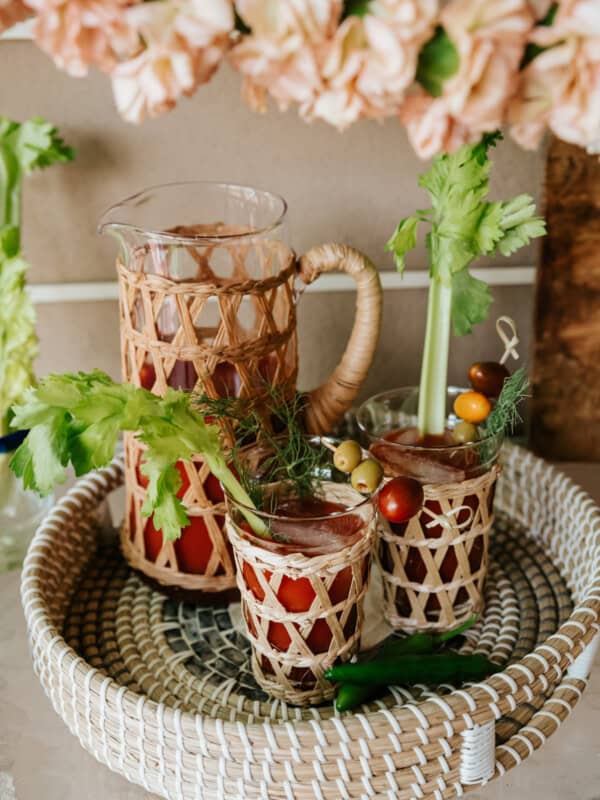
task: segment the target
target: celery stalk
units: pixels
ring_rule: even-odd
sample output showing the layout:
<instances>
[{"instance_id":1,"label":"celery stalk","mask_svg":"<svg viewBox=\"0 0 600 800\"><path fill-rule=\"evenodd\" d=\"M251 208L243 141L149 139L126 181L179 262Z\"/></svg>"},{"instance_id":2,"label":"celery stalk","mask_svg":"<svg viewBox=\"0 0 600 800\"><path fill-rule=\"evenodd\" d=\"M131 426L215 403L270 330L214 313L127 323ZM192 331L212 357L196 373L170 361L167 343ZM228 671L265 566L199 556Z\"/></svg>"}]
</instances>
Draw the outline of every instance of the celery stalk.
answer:
<instances>
[{"instance_id":1,"label":"celery stalk","mask_svg":"<svg viewBox=\"0 0 600 800\"><path fill-rule=\"evenodd\" d=\"M239 508L240 512L245 518L255 534L260 538L271 539L269 529L257 515L252 513L249 509L254 508L254 503L241 484L224 461L220 458L216 458L207 453L205 457L212 474L219 480L234 500L240 504Z\"/></svg>"},{"instance_id":2,"label":"celery stalk","mask_svg":"<svg viewBox=\"0 0 600 800\"><path fill-rule=\"evenodd\" d=\"M427 322L421 373L418 412L418 426L420 434L440 435L444 433L446 418L446 399L452 301L452 287L445 285L439 278L433 277L429 287Z\"/></svg>"},{"instance_id":3,"label":"celery stalk","mask_svg":"<svg viewBox=\"0 0 600 800\"><path fill-rule=\"evenodd\" d=\"M479 256L498 253L507 257L533 239L545 234L545 224L542 218L535 215L535 206L530 196L523 194L506 201L488 202L489 176L492 164L488 156L488 148L496 144L501 134L485 134L479 143L462 147L450 154L444 153L437 155L431 168L419 177L419 186L427 190L432 206L401 220L385 248L393 252L398 272L404 272L406 254L416 246L418 225L429 225L426 242L430 257L430 284L427 322L419 396L418 427L421 435L442 435L445 426L450 328L459 336L470 333L474 325L483 322L487 317L492 297L486 284L469 273L469 266Z\"/></svg>"}]
</instances>

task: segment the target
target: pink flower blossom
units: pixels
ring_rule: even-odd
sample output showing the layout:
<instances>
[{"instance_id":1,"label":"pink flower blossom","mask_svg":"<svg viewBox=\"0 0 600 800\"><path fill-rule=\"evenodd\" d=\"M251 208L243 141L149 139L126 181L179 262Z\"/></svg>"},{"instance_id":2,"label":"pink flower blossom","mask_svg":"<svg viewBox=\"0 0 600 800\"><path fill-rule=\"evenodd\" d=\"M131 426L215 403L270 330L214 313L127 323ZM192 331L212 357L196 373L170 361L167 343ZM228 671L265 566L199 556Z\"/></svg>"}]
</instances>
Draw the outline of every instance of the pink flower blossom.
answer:
<instances>
[{"instance_id":1,"label":"pink flower blossom","mask_svg":"<svg viewBox=\"0 0 600 800\"><path fill-rule=\"evenodd\" d=\"M369 6L369 12L364 17L350 16L340 26L326 52L321 71L324 87L312 105L304 111L306 116L320 118L339 128L343 129L360 118L380 119L397 113L407 89L414 80L420 46L432 35L436 4L429 2L393 2L389 0L380 0Z\"/></svg>"},{"instance_id":2,"label":"pink flower blossom","mask_svg":"<svg viewBox=\"0 0 600 800\"><path fill-rule=\"evenodd\" d=\"M538 145L547 126L560 138L586 148L591 152L600 152L600 5L592 0L562 0L553 25L537 27L531 34L531 41L546 49L529 64L522 73L518 92L511 104L508 114L511 135L523 148L532 149Z\"/></svg>"},{"instance_id":3,"label":"pink flower blossom","mask_svg":"<svg viewBox=\"0 0 600 800\"><path fill-rule=\"evenodd\" d=\"M162 0L131 7L128 12L128 22L141 36L145 46L136 56L118 65L112 72L114 96L118 110L127 121L138 123L147 115L156 116L174 107L179 97L191 95L200 84L209 80L219 65L227 47L234 22L231 0L211 0L210 4L202 0Z\"/></svg>"},{"instance_id":4,"label":"pink flower blossom","mask_svg":"<svg viewBox=\"0 0 600 800\"><path fill-rule=\"evenodd\" d=\"M282 110L294 102L306 108L314 101L322 86L320 71L323 50L329 38L334 34L342 9L342 0L238 0L236 7L243 20L251 29L251 34L243 36L230 52L231 63L244 75L244 97L255 110L265 110L267 94L271 95Z\"/></svg>"},{"instance_id":5,"label":"pink flower blossom","mask_svg":"<svg viewBox=\"0 0 600 800\"><path fill-rule=\"evenodd\" d=\"M8 29L32 15L31 11L22 0L0 0L0 32Z\"/></svg>"},{"instance_id":6,"label":"pink flower blossom","mask_svg":"<svg viewBox=\"0 0 600 800\"><path fill-rule=\"evenodd\" d=\"M37 12L34 28L34 34L37 44L52 57L58 67L77 77L86 75L90 63L110 72L121 57L134 51L138 44L137 33L126 24L124 13L130 0L27 0L27 4Z\"/></svg>"},{"instance_id":7,"label":"pink flower blossom","mask_svg":"<svg viewBox=\"0 0 600 800\"><path fill-rule=\"evenodd\" d=\"M444 83L441 97L433 98L421 90L407 98L399 115L407 128L411 142L420 158L428 158L440 149L450 150L479 138L482 133L498 128L502 123L507 106L518 85L518 69L524 50L526 38L534 19L526 0L500 0L482 3L477 0L452 0L441 12L441 23L459 53L459 67L457 73Z\"/></svg>"},{"instance_id":8,"label":"pink flower blossom","mask_svg":"<svg viewBox=\"0 0 600 800\"><path fill-rule=\"evenodd\" d=\"M451 114L444 98L433 98L422 91L408 97L403 105L400 116L402 123L406 126L408 135L412 145L419 157L423 159L428 159L440 152L452 152L464 144L476 141L480 135L462 123L460 119Z\"/></svg>"}]
</instances>

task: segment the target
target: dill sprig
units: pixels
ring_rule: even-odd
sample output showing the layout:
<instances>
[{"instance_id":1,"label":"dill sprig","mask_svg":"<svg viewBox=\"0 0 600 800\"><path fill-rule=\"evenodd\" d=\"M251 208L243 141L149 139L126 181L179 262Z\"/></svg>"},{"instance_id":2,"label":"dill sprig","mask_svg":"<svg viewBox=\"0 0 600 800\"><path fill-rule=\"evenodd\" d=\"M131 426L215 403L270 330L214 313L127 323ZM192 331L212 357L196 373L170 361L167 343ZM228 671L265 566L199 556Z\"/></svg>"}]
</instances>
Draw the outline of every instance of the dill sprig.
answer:
<instances>
[{"instance_id":1,"label":"dill sprig","mask_svg":"<svg viewBox=\"0 0 600 800\"><path fill-rule=\"evenodd\" d=\"M303 395L296 393L289 399L281 388L267 386L267 398L258 403L238 398L225 398L213 399L203 395L194 396L194 405L202 414L228 421L233 435L233 443L231 447L231 462L239 477L242 484L257 507L269 512L278 498L268 491L269 484L285 483L290 495L300 498L319 495L320 481L329 456L327 450L309 439L303 424L306 400ZM252 444L265 453L258 464L251 465L244 449Z\"/></svg>"},{"instance_id":2,"label":"dill sprig","mask_svg":"<svg viewBox=\"0 0 600 800\"><path fill-rule=\"evenodd\" d=\"M509 434L513 432L518 423L522 421L519 411L519 404L527 395L527 390L529 386L529 381L525 368L519 368L509 377L505 381L500 395L494 408L486 421L486 435L495 435L505 432Z\"/></svg>"}]
</instances>

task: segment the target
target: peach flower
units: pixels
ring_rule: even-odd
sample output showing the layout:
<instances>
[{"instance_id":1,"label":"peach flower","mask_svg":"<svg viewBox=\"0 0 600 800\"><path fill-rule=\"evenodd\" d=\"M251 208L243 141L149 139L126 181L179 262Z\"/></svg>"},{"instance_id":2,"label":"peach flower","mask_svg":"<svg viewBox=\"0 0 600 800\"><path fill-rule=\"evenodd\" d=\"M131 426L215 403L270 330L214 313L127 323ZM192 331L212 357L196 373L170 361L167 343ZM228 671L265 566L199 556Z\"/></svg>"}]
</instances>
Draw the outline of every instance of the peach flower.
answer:
<instances>
[{"instance_id":1,"label":"peach flower","mask_svg":"<svg viewBox=\"0 0 600 800\"><path fill-rule=\"evenodd\" d=\"M109 72L121 57L128 55L137 48L138 40L136 32L127 25L124 14L130 0L27 0L27 4L37 12L34 27L34 34L37 44L52 57L58 67L77 77L85 76L91 63Z\"/></svg>"},{"instance_id":2,"label":"peach flower","mask_svg":"<svg viewBox=\"0 0 600 800\"><path fill-rule=\"evenodd\" d=\"M401 120L406 127L409 138L413 147L421 159L428 159L441 152L452 152L464 144L476 141L480 135L466 126L456 117L450 113L446 100L442 98L435 99L422 91L408 97L403 105L401 112Z\"/></svg>"},{"instance_id":3,"label":"peach flower","mask_svg":"<svg viewBox=\"0 0 600 800\"><path fill-rule=\"evenodd\" d=\"M518 93L511 104L508 115L513 138L524 148L533 149L538 145L547 126L560 138L586 148L593 153L600 152L600 5L594 0L564 0L560 5L553 26L539 26L531 34L531 41L545 48L522 72Z\"/></svg>"},{"instance_id":4,"label":"peach flower","mask_svg":"<svg viewBox=\"0 0 600 800\"><path fill-rule=\"evenodd\" d=\"M221 61L234 25L233 10L230 0L211 0L210 4L202 0L162 1L133 6L128 12L128 23L138 31L145 45L143 50L134 57L118 65L112 72L113 89L118 110L127 121L138 123L146 116L156 116L174 107L179 97L191 95L200 84L209 80Z\"/></svg>"},{"instance_id":5,"label":"peach flower","mask_svg":"<svg viewBox=\"0 0 600 800\"><path fill-rule=\"evenodd\" d=\"M22 0L0 0L0 33L10 28L14 25L26 19L32 15L32 11L28 8Z\"/></svg>"},{"instance_id":6,"label":"peach flower","mask_svg":"<svg viewBox=\"0 0 600 800\"><path fill-rule=\"evenodd\" d=\"M335 31L342 9L342 0L238 0L236 7L241 17L251 30L250 34L243 36L230 52L232 65L244 76L243 96L254 110L265 111L267 102L267 93L271 95L282 110L294 102L307 107L316 97L322 86L319 67L324 47Z\"/></svg>"},{"instance_id":7,"label":"peach flower","mask_svg":"<svg viewBox=\"0 0 600 800\"><path fill-rule=\"evenodd\" d=\"M321 71L324 87L310 108L305 109L305 116L321 118L342 130L361 117L380 119L398 113L405 92L414 80L420 47L432 34L437 3L428 2L393 2L389 0L381 0L369 6L369 12L364 17L350 16L341 24L327 50Z\"/></svg>"},{"instance_id":8,"label":"peach flower","mask_svg":"<svg viewBox=\"0 0 600 800\"><path fill-rule=\"evenodd\" d=\"M411 142L420 158L429 158L441 149L450 150L479 138L483 133L498 128L502 123L508 104L518 85L518 69L524 50L527 35L534 21L530 8L526 0L498 0L482 3L477 0L452 0L441 12L441 23L455 46L459 57L458 72L444 83L442 96L435 98L420 90L406 99L401 110L400 118L406 126Z\"/></svg>"}]
</instances>

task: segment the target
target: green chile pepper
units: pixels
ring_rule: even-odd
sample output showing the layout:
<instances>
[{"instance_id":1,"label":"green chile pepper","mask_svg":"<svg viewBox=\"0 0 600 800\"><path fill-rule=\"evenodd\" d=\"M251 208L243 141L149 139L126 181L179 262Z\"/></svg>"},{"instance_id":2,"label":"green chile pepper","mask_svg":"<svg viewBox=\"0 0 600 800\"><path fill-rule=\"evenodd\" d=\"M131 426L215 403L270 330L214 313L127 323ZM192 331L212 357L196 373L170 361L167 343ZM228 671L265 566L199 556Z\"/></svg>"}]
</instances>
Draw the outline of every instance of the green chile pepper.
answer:
<instances>
[{"instance_id":1,"label":"green chile pepper","mask_svg":"<svg viewBox=\"0 0 600 800\"><path fill-rule=\"evenodd\" d=\"M460 635L473 625L477 618L475 613L470 618L453 630L439 634L419 632L404 638L391 637L385 640L377 652L376 659L393 659L401 656L413 654L429 654L434 652L436 648L453 638ZM354 708L384 693L386 687L379 684L368 685L357 683L343 683L338 690L336 698L336 709L340 712Z\"/></svg>"},{"instance_id":2,"label":"green chile pepper","mask_svg":"<svg viewBox=\"0 0 600 800\"><path fill-rule=\"evenodd\" d=\"M327 679L335 681L344 681L369 686L396 685L421 683L428 684L450 683L480 680L495 672L501 671L503 667L490 661L482 655L461 655L453 653L444 654L404 655L395 660L389 658L360 663L346 663L335 666L324 674Z\"/></svg>"}]
</instances>

